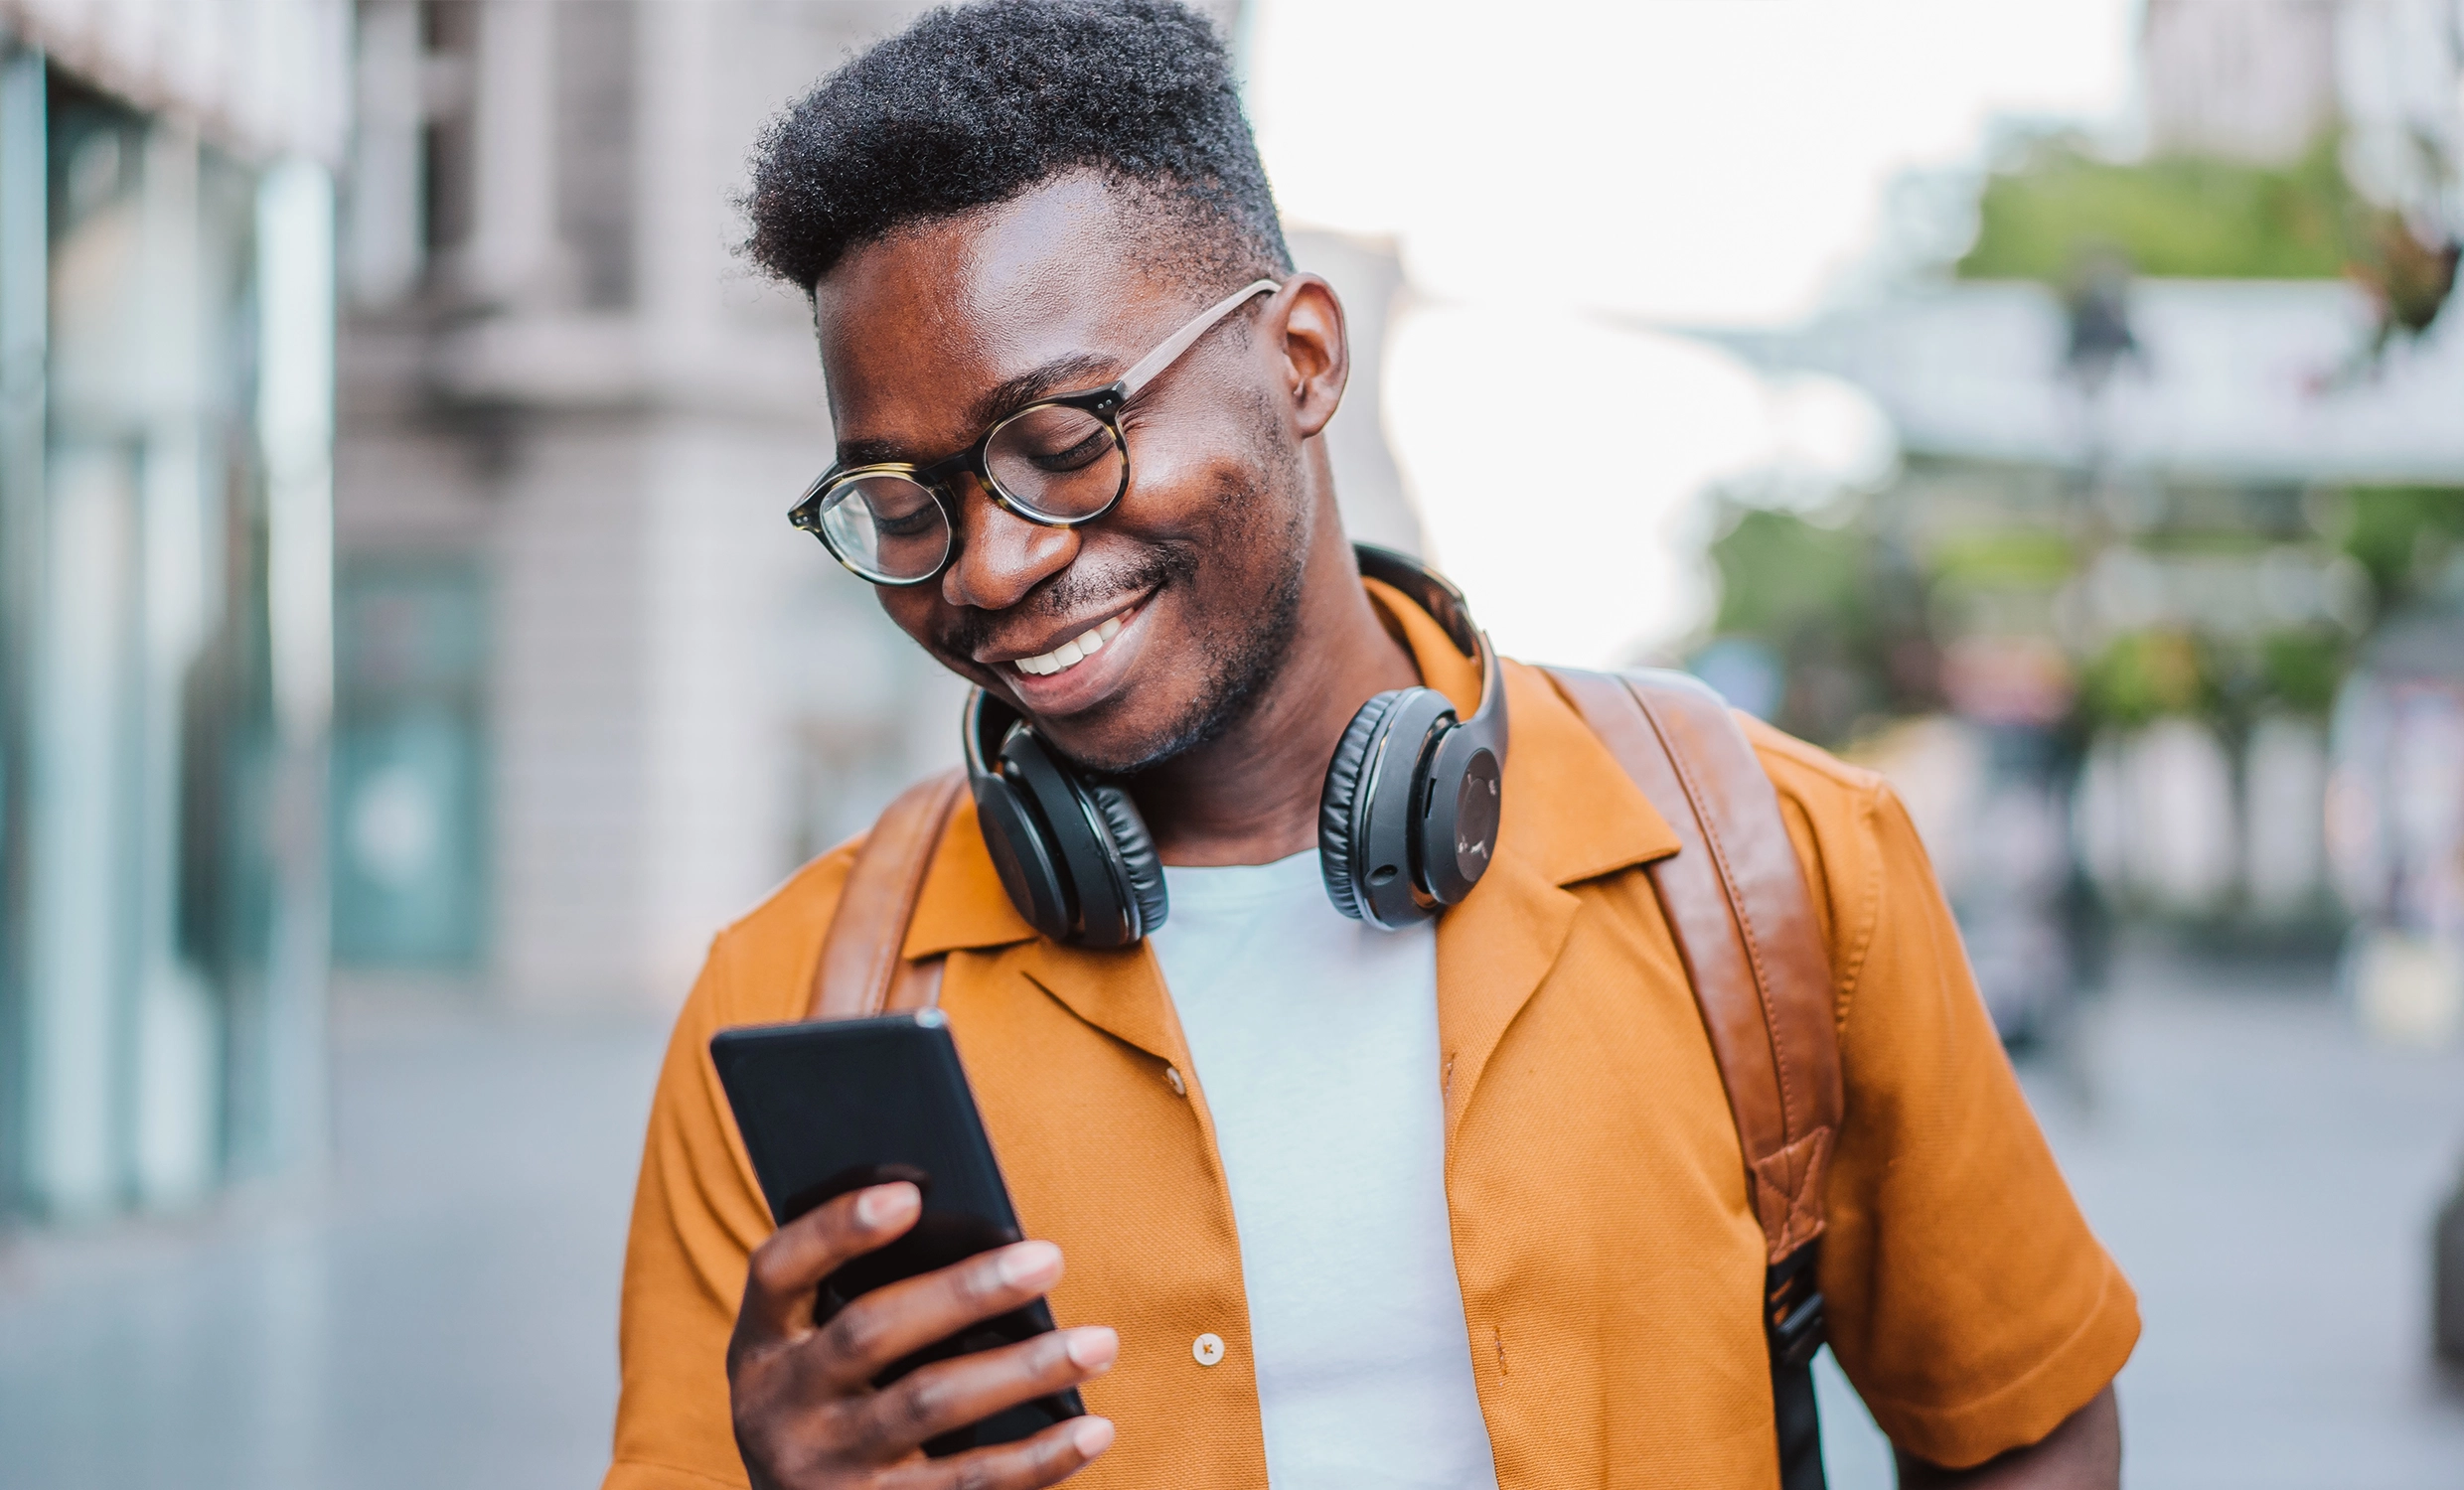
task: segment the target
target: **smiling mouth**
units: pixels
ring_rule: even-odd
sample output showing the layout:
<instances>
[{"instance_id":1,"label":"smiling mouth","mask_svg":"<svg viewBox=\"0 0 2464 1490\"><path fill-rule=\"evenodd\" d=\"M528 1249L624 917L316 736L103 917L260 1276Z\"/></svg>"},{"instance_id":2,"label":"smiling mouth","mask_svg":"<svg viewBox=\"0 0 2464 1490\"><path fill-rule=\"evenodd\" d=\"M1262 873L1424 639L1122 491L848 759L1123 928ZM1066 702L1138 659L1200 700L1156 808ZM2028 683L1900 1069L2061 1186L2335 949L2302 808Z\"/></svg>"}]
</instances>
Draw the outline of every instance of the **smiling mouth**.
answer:
<instances>
[{"instance_id":1,"label":"smiling mouth","mask_svg":"<svg viewBox=\"0 0 2464 1490\"><path fill-rule=\"evenodd\" d=\"M1116 637L1137 609L1133 606L1042 655L1014 660L1008 665L1020 673L1031 676L1051 676L1068 670L1095 654Z\"/></svg>"}]
</instances>

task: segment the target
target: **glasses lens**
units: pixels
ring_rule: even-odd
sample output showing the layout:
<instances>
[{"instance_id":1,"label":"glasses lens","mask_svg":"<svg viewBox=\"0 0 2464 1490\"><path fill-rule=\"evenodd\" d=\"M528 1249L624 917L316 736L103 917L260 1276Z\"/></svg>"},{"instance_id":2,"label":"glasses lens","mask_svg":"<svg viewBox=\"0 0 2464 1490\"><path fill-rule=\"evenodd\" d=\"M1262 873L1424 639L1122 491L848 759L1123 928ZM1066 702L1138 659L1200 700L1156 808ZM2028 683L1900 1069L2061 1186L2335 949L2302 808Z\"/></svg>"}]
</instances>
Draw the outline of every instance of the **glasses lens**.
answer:
<instances>
[{"instance_id":1,"label":"glasses lens","mask_svg":"<svg viewBox=\"0 0 2464 1490\"><path fill-rule=\"evenodd\" d=\"M1035 515L1060 522L1082 521L1102 513L1120 496L1127 479L1127 456L1111 425L1083 410L1049 403L1025 409L1000 425L987 443L984 462L993 480L1008 500Z\"/></svg>"},{"instance_id":2,"label":"glasses lens","mask_svg":"<svg viewBox=\"0 0 2464 1490\"><path fill-rule=\"evenodd\" d=\"M858 572L876 580L905 581L920 579L935 572L948 552L952 538L943 511L926 487L904 476L873 473L839 484L825 496L817 521L834 551Z\"/></svg>"}]
</instances>

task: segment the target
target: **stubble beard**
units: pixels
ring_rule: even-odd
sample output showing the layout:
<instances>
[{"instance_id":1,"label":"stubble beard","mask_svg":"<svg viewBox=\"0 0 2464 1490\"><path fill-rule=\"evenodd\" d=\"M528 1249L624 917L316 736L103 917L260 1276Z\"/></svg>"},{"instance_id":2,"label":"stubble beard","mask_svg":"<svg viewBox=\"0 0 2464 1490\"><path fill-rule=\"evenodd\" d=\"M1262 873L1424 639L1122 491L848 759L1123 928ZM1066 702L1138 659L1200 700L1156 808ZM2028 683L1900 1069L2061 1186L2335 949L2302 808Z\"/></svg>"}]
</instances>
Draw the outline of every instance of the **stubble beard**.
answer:
<instances>
[{"instance_id":1,"label":"stubble beard","mask_svg":"<svg viewBox=\"0 0 2464 1490\"><path fill-rule=\"evenodd\" d=\"M1273 479L1255 481L1244 489L1227 489L1220 498L1227 512L1247 515L1220 536L1224 543L1255 548L1272 556L1274 563L1265 592L1245 612L1254 623L1240 628L1206 629L1199 639L1204 673L1200 691L1160 736L1143 743L1134 759L1075 758L1083 768L1115 777L1132 777L1156 768L1189 751L1212 743L1244 724L1264 702L1279 671L1290 663L1298 630L1308 557L1309 511L1302 494L1300 463L1292 452L1277 447L1272 458Z\"/></svg>"}]
</instances>

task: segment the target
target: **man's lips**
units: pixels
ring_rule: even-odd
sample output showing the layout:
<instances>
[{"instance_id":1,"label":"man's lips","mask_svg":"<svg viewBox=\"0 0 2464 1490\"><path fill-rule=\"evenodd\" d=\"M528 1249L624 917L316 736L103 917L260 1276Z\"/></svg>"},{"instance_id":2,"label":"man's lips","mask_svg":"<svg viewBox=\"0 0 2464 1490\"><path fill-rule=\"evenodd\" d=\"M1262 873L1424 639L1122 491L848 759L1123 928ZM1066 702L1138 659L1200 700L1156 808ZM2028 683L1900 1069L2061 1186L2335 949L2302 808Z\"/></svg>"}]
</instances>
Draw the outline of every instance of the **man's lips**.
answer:
<instances>
[{"instance_id":1,"label":"man's lips","mask_svg":"<svg viewBox=\"0 0 2464 1490\"><path fill-rule=\"evenodd\" d=\"M1077 661L1064 663L1071 648L1066 643L1033 658L1005 660L994 665L996 672L1017 703L1030 714L1043 719L1056 719L1079 713L1117 695L1135 670L1153 628L1155 610L1150 599L1107 617L1092 629L1099 635L1108 627L1114 634L1092 653L1081 651ZM1050 670L1027 670L1030 665Z\"/></svg>"},{"instance_id":2,"label":"man's lips","mask_svg":"<svg viewBox=\"0 0 2464 1490\"><path fill-rule=\"evenodd\" d=\"M1060 675L1095 656L1116 639L1147 597L1141 597L1093 619L1069 624L1057 630L1039 652L1022 655L1008 648L986 648L975 656L980 665L1000 669L1007 674L1034 677Z\"/></svg>"}]
</instances>

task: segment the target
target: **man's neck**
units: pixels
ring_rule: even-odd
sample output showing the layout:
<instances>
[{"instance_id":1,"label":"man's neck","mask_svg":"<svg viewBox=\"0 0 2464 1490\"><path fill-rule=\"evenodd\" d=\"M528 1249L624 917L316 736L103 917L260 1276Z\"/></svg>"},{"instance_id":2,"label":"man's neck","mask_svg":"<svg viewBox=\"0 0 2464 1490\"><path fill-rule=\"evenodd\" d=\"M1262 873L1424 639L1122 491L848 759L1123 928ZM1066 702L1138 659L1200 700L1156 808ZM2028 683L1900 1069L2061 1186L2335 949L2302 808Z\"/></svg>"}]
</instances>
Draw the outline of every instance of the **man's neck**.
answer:
<instances>
[{"instance_id":1,"label":"man's neck","mask_svg":"<svg viewBox=\"0 0 2464 1490\"><path fill-rule=\"evenodd\" d=\"M1316 846L1319 792L1335 746L1359 705L1380 691L1417 685L1421 680L1411 654L1386 631L1360 584L1348 544L1337 525L1314 536L1303 584L1301 612L1289 655L1256 703L1233 728L1137 778L1135 794L1163 863L1202 867L1270 862Z\"/></svg>"}]
</instances>

